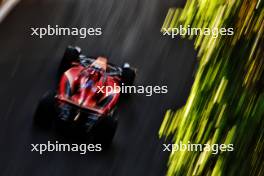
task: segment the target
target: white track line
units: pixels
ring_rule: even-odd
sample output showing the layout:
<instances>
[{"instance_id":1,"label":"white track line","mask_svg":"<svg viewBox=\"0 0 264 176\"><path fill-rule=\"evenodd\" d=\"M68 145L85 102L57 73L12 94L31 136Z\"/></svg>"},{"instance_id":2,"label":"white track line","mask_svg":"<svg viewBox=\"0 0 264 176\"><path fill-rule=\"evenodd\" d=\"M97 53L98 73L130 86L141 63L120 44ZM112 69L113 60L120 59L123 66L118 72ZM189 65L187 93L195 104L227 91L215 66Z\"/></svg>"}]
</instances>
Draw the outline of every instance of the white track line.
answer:
<instances>
[{"instance_id":1,"label":"white track line","mask_svg":"<svg viewBox=\"0 0 264 176\"><path fill-rule=\"evenodd\" d=\"M0 24L3 20L11 10L19 1L20 0L8 0L1 5L0 6Z\"/></svg>"}]
</instances>

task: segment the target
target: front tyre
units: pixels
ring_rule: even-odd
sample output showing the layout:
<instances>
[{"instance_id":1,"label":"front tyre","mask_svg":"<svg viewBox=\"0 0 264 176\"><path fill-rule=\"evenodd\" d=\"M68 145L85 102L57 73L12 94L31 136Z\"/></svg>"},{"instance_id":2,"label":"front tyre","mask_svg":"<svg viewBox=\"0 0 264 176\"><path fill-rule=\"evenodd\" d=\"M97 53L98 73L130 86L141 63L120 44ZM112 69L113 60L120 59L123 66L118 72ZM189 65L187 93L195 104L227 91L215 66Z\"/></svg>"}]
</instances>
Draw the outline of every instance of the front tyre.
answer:
<instances>
[{"instance_id":1,"label":"front tyre","mask_svg":"<svg viewBox=\"0 0 264 176\"><path fill-rule=\"evenodd\" d=\"M136 76L136 72L135 69L131 68L129 64L128 63L124 63L122 67L122 82L123 82L125 86L131 86L135 83L134 82Z\"/></svg>"},{"instance_id":2,"label":"front tyre","mask_svg":"<svg viewBox=\"0 0 264 176\"><path fill-rule=\"evenodd\" d=\"M66 71L71 67L73 62L78 62L80 54L81 54L81 48L80 48L76 46L77 47L68 46L61 61L59 68L59 75L60 75Z\"/></svg>"}]
</instances>

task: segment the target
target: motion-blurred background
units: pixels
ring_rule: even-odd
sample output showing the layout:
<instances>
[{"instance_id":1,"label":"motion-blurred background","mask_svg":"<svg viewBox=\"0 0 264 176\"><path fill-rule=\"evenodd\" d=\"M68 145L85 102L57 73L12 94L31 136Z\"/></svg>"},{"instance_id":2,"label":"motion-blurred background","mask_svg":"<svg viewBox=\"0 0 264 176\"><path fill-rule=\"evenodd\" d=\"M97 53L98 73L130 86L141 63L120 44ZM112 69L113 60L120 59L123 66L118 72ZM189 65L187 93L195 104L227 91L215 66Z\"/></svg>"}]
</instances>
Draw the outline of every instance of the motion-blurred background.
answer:
<instances>
[{"instance_id":1,"label":"motion-blurred background","mask_svg":"<svg viewBox=\"0 0 264 176\"><path fill-rule=\"evenodd\" d=\"M0 175L6 176L21 175L114 175L169 175L247 175L260 176L264 175L263 155L264 151L264 96L263 92L264 54L264 13L264 0L239 0L235 1L225 0L216 1L198 0L177 1L165 0L27 0L22 0L16 5L16 0L1 0L0 5L0 74ZM37 153L30 152L30 143L47 143L48 140L53 141L71 142L55 135L52 131L44 132L36 130L31 124L37 102L44 91L54 87L56 70L61 57L67 45L77 45L83 48L83 52L90 56L104 55L110 58L111 62L118 64L128 61L139 70L135 85L167 85L169 92L165 95L154 95L150 97L135 95L129 97L119 109L117 115L120 121L113 145L110 150L99 154L91 153L81 156L77 153L48 153L42 156ZM47 25L66 27L102 27L103 36L91 36L81 40L78 36L47 36L42 39L31 35L31 27L47 27ZM161 28L179 27L179 25L202 28L206 27L213 28L230 27L234 28L234 35L215 38L208 36L184 36L173 39L162 35ZM195 143L224 144L234 144L235 152L223 152L213 156L211 152L178 152L170 153L162 152L162 143L179 143L179 141Z\"/></svg>"},{"instance_id":2,"label":"motion-blurred background","mask_svg":"<svg viewBox=\"0 0 264 176\"><path fill-rule=\"evenodd\" d=\"M193 42L185 40L173 40L163 37L160 30L171 3L167 1L152 0L30 0L21 0L3 20L0 24L0 124L0 176L35 175L41 176L74 175L88 175L95 176L111 175L115 176L120 175L165 175L167 168L167 161L169 153L163 153L162 141L158 137L158 132L166 110L170 108L176 109L184 105L189 93L193 80L193 72L196 62L195 58L196 54L193 48ZM61 153L51 152L41 156L37 153L30 152L32 143L47 143L48 140L66 142L51 132L41 132L34 129L32 125L32 120L37 103L43 93L54 86L56 69L67 45L77 45L83 48L83 52L90 56L106 55L112 63L121 64L126 61L138 69L138 75L136 79L136 85L168 85L169 94L163 95L155 95L148 97L141 95L134 95L125 101L118 111L119 125L112 147L109 151L99 154L91 153L81 156L77 153ZM47 25L59 25L63 27L102 27L103 36L93 36L82 39L76 36L51 36L40 39L35 36L31 36L31 27L47 27Z\"/></svg>"}]
</instances>

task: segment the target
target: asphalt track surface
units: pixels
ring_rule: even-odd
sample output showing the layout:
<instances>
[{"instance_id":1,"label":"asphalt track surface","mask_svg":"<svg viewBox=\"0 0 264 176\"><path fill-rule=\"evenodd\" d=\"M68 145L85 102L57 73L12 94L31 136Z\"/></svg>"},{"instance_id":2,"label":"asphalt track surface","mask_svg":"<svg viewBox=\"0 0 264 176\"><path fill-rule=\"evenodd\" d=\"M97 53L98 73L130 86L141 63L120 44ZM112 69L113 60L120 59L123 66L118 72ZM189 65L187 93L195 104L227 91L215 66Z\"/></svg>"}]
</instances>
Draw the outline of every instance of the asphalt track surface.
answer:
<instances>
[{"instance_id":1,"label":"asphalt track surface","mask_svg":"<svg viewBox=\"0 0 264 176\"><path fill-rule=\"evenodd\" d=\"M162 0L49 0L24 0L16 7L0 25L0 151L0 176L7 176L57 176L61 175L66 176L79 175L102 176L106 175L121 176L133 176L142 175L161 176L166 174L166 164L169 153L162 152L162 145L164 141L158 139L158 131L166 109L171 108L175 109L184 105L193 81L192 76L195 65L195 54L191 41L177 39L173 40L167 37L163 37L160 30L168 9L172 2ZM45 143L49 140L54 142L56 140L63 141L51 131L40 131L35 129L32 124L33 115L39 99L44 92L54 86L56 69L65 48L68 44L81 46L84 53L93 56L105 55L109 57L112 63L121 64L127 61L138 69L138 73L135 85L168 85L169 93L165 95L155 95L148 97L141 95L133 95L125 100L118 110L119 125L111 148L105 152L82 155L76 152L53 152L42 155L31 151L30 143ZM30 27L44 27L49 24L70 27L103 27L103 36L93 36L82 39L75 37L46 37L42 39L30 36Z\"/></svg>"}]
</instances>

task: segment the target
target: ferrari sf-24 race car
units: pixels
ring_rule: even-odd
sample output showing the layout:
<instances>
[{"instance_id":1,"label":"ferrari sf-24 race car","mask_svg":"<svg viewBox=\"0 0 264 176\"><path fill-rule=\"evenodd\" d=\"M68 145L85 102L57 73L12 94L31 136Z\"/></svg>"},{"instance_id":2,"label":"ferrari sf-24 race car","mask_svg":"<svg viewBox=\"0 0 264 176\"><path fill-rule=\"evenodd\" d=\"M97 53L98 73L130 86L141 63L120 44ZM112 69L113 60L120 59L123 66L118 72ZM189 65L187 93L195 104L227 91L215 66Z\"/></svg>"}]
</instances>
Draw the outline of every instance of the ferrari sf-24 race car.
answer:
<instances>
[{"instance_id":1,"label":"ferrari sf-24 race car","mask_svg":"<svg viewBox=\"0 0 264 176\"><path fill-rule=\"evenodd\" d=\"M57 86L57 90L46 92L41 99L37 108L35 115L35 122L39 125L47 127L55 124L55 126L68 131L69 133L78 131L88 136L92 135L95 140L105 146L109 146L114 136L117 126L117 119L114 115L118 102L121 96L121 92L117 92L114 87L118 86L125 85L132 85L136 76L135 71L128 63L124 63L121 67L108 63L108 59L104 57L91 58L81 54L81 49L78 47L73 47L69 46L65 52L59 67L58 72L59 81ZM106 91L105 87L113 87L113 88Z\"/></svg>"}]
</instances>

